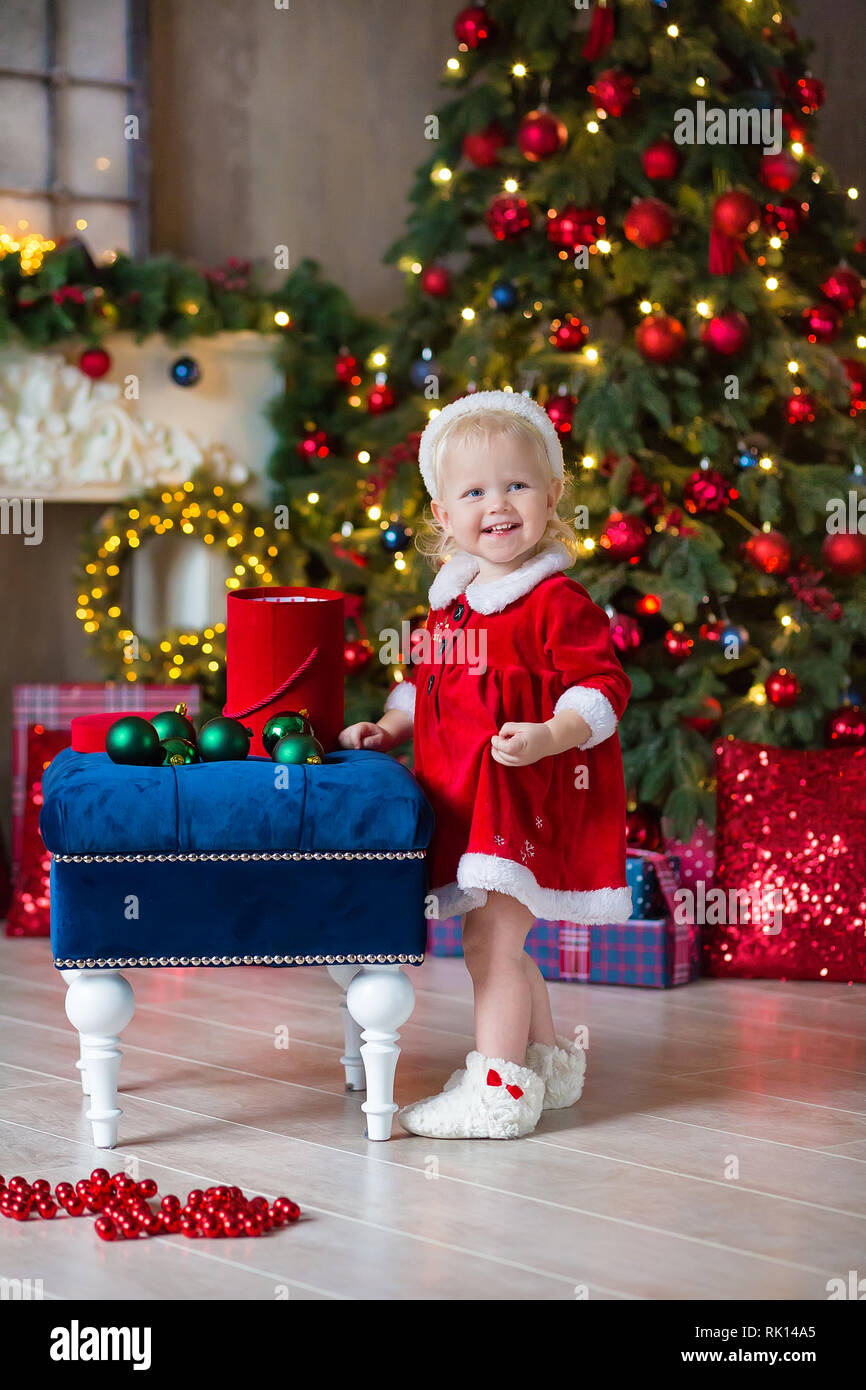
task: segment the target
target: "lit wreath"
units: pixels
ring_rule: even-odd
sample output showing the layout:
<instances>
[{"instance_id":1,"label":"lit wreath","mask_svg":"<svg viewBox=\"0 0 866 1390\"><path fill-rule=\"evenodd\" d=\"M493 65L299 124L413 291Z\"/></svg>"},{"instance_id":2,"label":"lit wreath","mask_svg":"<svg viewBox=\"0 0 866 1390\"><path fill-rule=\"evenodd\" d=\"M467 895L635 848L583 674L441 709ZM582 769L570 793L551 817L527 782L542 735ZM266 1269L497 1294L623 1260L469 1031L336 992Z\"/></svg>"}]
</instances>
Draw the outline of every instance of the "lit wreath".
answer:
<instances>
[{"instance_id":1,"label":"lit wreath","mask_svg":"<svg viewBox=\"0 0 866 1390\"><path fill-rule=\"evenodd\" d=\"M219 700L225 660L225 623L219 622L200 630L173 629L148 640L136 636L122 610L123 571L126 561L149 535L163 535L176 529L224 552L234 563L234 572L226 581L227 590L273 583L303 584L303 554L289 547L289 531L265 524L266 516L239 499L237 488L216 480L207 470L199 470L183 485L156 487L105 511L87 538L79 565L76 615L92 638L111 674L130 681L200 683L206 700Z\"/></svg>"}]
</instances>

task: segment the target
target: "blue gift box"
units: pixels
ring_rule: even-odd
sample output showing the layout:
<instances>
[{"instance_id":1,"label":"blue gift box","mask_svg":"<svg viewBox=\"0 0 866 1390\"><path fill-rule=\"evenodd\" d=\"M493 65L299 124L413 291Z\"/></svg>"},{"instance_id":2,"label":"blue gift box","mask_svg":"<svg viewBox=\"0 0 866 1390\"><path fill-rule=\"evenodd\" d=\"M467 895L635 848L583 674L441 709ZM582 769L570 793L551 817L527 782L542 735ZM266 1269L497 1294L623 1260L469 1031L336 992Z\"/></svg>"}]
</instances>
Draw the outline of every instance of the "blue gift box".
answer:
<instances>
[{"instance_id":1,"label":"blue gift box","mask_svg":"<svg viewBox=\"0 0 866 1390\"><path fill-rule=\"evenodd\" d=\"M626 860L626 881L632 893L632 911L633 919L646 920L656 919L665 914L667 910L655 863L651 860L629 854ZM681 862L678 856L669 855L668 863L678 884L680 875Z\"/></svg>"}]
</instances>

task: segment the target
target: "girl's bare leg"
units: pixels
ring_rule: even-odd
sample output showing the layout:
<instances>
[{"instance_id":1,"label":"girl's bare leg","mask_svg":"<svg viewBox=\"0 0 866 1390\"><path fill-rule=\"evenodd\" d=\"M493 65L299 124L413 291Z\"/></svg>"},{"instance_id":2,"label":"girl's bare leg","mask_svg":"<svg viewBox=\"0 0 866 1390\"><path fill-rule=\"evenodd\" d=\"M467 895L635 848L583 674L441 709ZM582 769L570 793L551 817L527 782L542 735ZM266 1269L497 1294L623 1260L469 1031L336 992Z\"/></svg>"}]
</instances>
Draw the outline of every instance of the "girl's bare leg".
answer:
<instances>
[{"instance_id":1,"label":"girl's bare leg","mask_svg":"<svg viewBox=\"0 0 866 1390\"><path fill-rule=\"evenodd\" d=\"M527 908L508 895L490 890L484 906L472 910L464 917L463 944L466 963L473 982L475 1005L475 1047L483 1056L500 1058L523 1065L538 988L527 969L524 943L535 918ZM535 969L543 989L543 979Z\"/></svg>"}]
</instances>

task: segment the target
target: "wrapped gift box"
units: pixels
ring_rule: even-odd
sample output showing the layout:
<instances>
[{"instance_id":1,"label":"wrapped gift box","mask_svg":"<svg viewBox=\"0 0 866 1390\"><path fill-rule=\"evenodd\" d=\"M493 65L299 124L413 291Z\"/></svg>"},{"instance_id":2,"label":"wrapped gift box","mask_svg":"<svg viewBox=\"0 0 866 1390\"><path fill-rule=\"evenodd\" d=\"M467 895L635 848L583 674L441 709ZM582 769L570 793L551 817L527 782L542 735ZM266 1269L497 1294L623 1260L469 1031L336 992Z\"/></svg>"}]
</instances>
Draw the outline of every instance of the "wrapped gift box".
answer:
<instances>
[{"instance_id":1,"label":"wrapped gift box","mask_svg":"<svg viewBox=\"0 0 866 1390\"><path fill-rule=\"evenodd\" d=\"M561 922L559 931L560 978L564 980L657 988L667 988L687 983L699 975L701 954L700 927L693 923L679 923L668 915L655 920L633 920L624 924L582 926Z\"/></svg>"},{"instance_id":2,"label":"wrapped gift box","mask_svg":"<svg viewBox=\"0 0 866 1390\"><path fill-rule=\"evenodd\" d=\"M632 914L634 919L643 920L655 919L664 914L666 910L664 891L659 880L658 863L643 852L636 851L627 849L626 872L627 883L632 893ZM668 866L678 884L680 880L680 861L678 856L668 854L667 859Z\"/></svg>"},{"instance_id":3,"label":"wrapped gift box","mask_svg":"<svg viewBox=\"0 0 866 1390\"><path fill-rule=\"evenodd\" d=\"M669 856L678 863L680 885L696 892L698 883L702 882L708 887L713 885L715 865L715 834L713 829L703 821L699 819L689 841L681 841L672 836L665 836L665 849Z\"/></svg>"}]
</instances>

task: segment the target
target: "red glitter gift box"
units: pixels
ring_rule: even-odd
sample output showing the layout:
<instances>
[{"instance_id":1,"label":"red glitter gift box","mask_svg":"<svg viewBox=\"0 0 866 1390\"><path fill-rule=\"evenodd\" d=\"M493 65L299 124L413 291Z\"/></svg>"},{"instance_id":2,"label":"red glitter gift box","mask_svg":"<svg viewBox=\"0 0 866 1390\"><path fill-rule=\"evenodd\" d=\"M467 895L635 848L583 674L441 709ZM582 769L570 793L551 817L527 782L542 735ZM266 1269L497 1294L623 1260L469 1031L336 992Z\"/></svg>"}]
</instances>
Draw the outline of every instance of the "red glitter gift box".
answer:
<instances>
[{"instance_id":1,"label":"red glitter gift box","mask_svg":"<svg viewBox=\"0 0 866 1390\"><path fill-rule=\"evenodd\" d=\"M717 806L715 888L725 894L704 924L704 972L714 975L790 979L825 979L849 982L866 980L866 748L794 750L729 739L716 746Z\"/></svg>"}]
</instances>

